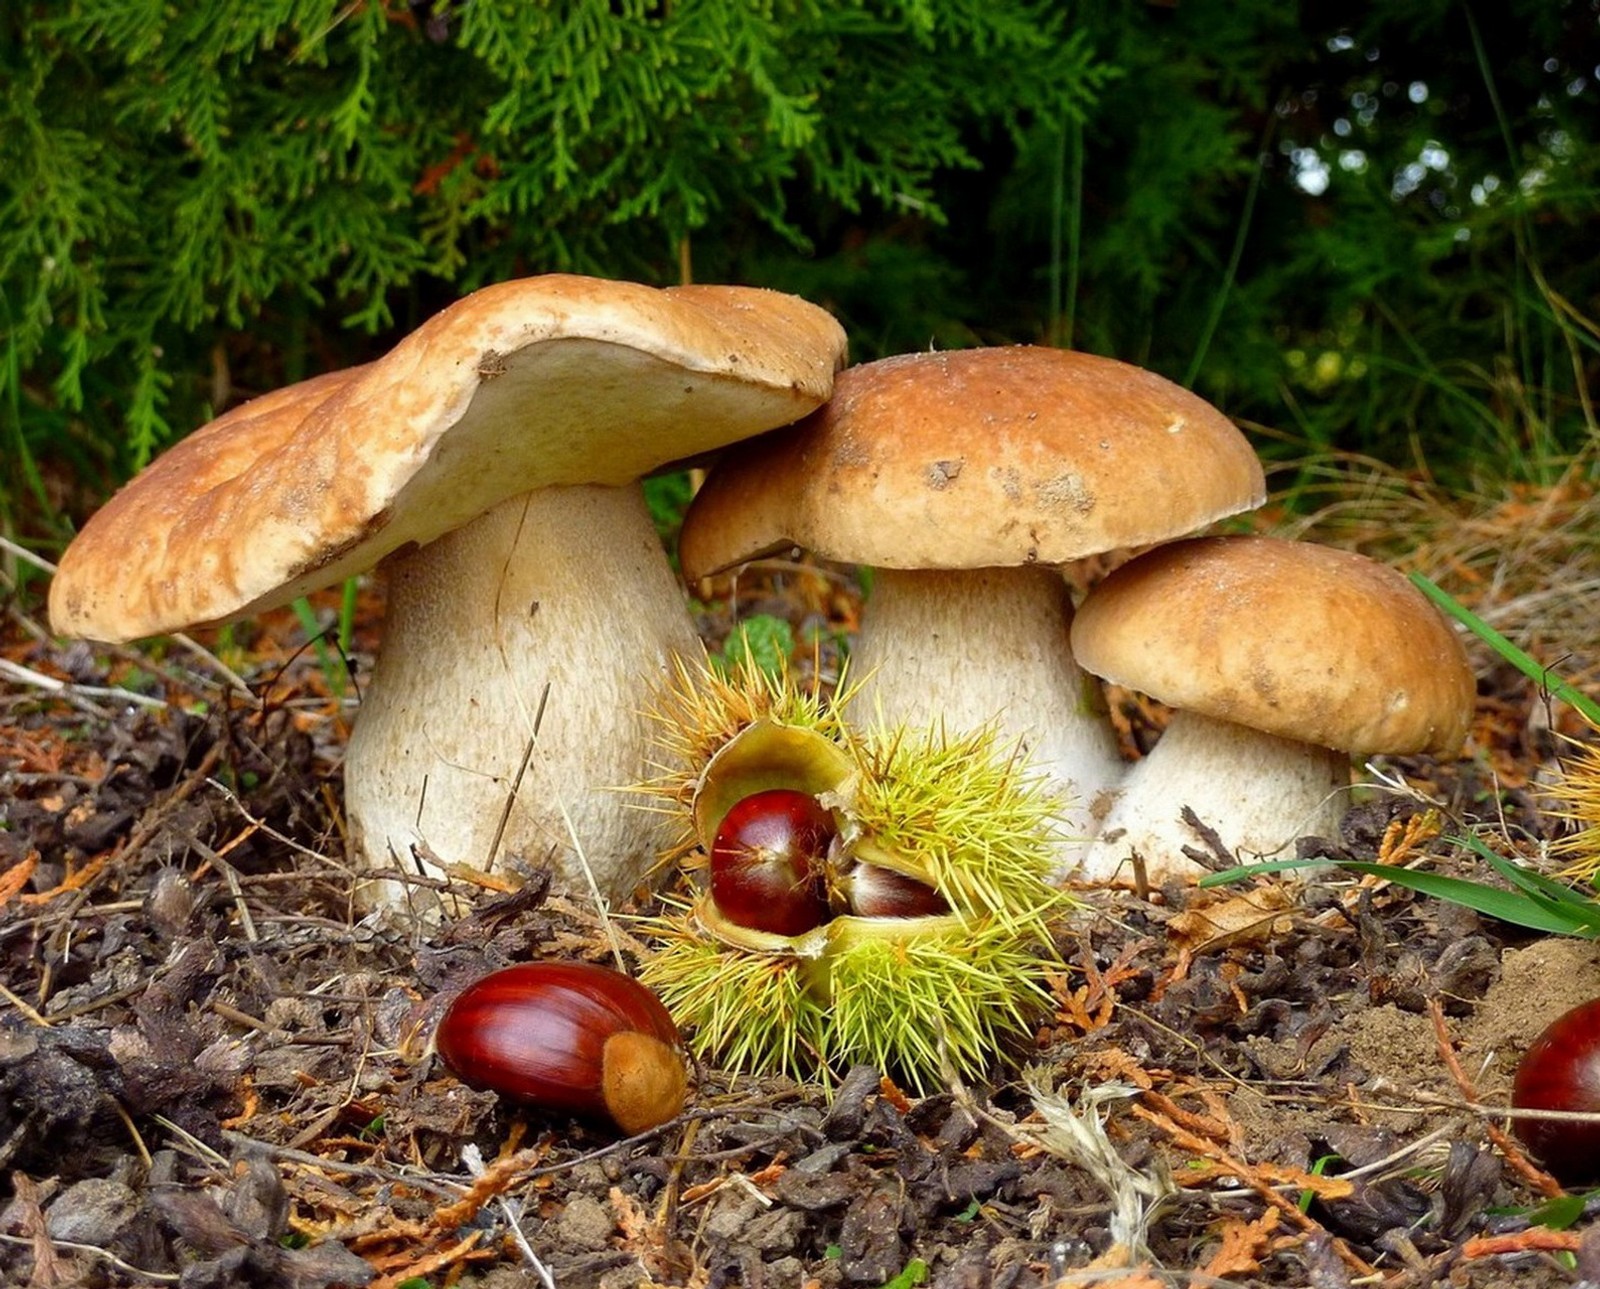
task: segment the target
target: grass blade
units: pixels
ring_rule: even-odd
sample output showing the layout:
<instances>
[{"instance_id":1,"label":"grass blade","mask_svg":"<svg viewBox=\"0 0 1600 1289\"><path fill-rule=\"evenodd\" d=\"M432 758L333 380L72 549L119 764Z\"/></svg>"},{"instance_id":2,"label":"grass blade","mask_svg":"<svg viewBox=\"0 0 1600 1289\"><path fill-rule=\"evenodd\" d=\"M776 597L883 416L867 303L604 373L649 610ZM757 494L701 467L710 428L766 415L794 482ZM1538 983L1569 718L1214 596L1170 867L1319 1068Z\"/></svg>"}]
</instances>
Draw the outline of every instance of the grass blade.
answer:
<instances>
[{"instance_id":1,"label":"grass blade","mask_svg":"<svg viewBox=\"0 0 1600 1289\"><path fill-rule=\"evenodd\" d=\"M1335 861L1322 858L1296 859L1244 865L1201 879L1200 886L1216 886L1267 873L1330 863L1342 870L1381 877L1392 884L1466 907L1505 922L1532 930L1590 938L1600 938L1600 906L1557 883L1507 863L1474 839L1453 839L1466 842L1473 851L1498 862L1495 867L1521 888L1509 891L1480 882L1395 866L1359 861ZM1545 894L1542 889L1533 889L1542 881L1562 891L1560 896ZM1539 880L1525 887L1517 878L1531 876Z\"/></svg>"},{"instance_id":2,"label":"grass blade","mask_svg":"<svg viewBox=\"0 0 1600 1289\"><path fill-rule=\"evenodd\" d=\"M1437 605L1492 647L1499 656L1538 684L1553 697L1570 705L1592 725L1600 729L1600 705L1580 690L1541 664L1421 573L1412 572L1411 580Z\"/></svg>"}]
</instances>

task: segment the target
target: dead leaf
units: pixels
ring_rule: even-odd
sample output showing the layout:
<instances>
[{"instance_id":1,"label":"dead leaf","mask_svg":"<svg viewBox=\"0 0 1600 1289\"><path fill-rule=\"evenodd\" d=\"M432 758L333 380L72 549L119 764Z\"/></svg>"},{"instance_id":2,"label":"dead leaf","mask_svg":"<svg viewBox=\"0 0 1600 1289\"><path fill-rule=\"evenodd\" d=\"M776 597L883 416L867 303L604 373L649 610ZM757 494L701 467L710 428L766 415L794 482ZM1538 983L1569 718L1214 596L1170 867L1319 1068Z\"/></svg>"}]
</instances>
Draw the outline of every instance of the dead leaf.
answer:
<instances>
[{"instance_id":1,"label":"dead leaf","mask_svg":"<svg viewBox=\"0 0 1600 1289\"><path fill-rule=\"evenodd\" d=\"M1194 1278L1201 1283L1260 1272L1260 1258L1268 1251L1269 1242L1279 1223L1278 1211L1268 1209L1251 1223L1235 1218L1226 1218L1222 1230L1222 1242Z\"/></svg>"},{"instance_id":2,"label":"dead leaf","mask_svg":"<svg viewBox=\"0 0 1600 1289\"><path fill-rule=\"evenodd\" d=\"M1288 891L1281 883L1271 883L1251 891L1231 896L1204 907L1193 907L1174 916L1167 924L1170 938L1180 950L1197 955L1226 948L1259 946L1288 931L1291 924L1286 912L1293 904Z\"/></svg>"}]
</instances>

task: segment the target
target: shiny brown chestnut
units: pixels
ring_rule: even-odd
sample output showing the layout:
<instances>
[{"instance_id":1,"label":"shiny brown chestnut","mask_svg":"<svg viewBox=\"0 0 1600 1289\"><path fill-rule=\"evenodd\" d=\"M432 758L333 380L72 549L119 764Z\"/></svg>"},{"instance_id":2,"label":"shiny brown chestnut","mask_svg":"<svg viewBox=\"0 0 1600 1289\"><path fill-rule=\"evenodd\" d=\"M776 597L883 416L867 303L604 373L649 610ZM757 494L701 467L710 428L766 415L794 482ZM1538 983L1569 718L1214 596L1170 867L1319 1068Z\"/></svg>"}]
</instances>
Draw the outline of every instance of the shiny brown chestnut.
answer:
<instances>
[{"instance_id":1,"label":"shiny brown chestnut","mask_svg":"<svg viewBox=\"0 0 1600 1289\"><path fill-rule=\"evenodd\" d=\"M938 916L950 913L952 908L942 895L930 885L910 876L876 864L858 861L836 879L835 890L849 912L857 916L881 918L909 918Z\"/></svg>"},{"instance_id":2,"label":"shiny brown chestnut","mask_svg":"<svg viewBox=\"0 0 1600 1289\"><path fill-rule=\"evenodd\" d=\"M1600 1113L1600 999L1591 1000L1562 1014L1536 1038L1518 1065L1514 1081L1512 1103L1515 1108ZM1513 1121L1517 1137L1556 1179L1569 1183L1600 1181L1600 1122L1518 1118Z\"/></svg>"},{"instance_id":3,"label":"shiny brown chestnut","mask_svg":"<svg viewBox=\"0 0 1600 1289\"><path fill-rule=\"evenodd\" d=\"M745 928L785 936L798 936L822 924L830 915L821 868L836 832L833 816L812 795L789 789L769 789L746 796L733 805L718 826L710 853L711 895L719 911L732 922Z\"/></svg>"},{"instance_id":4,"label":"shiny brown chestnut","mask_svg":"<svg viewBox=\"0 0 1600 1289\"><path fill-rule=\"evenodd\" d=\"M662 1003L647 987L620 972L588 963L550 961L522 964L496 971L469 985L448 1007L436 1031L435 1046L444 1063L464 1082L541 1108L607 1119L629 1135L671 1120L684 1105L687 1079L678 1030Z\"/></svg>"}]
</instances>

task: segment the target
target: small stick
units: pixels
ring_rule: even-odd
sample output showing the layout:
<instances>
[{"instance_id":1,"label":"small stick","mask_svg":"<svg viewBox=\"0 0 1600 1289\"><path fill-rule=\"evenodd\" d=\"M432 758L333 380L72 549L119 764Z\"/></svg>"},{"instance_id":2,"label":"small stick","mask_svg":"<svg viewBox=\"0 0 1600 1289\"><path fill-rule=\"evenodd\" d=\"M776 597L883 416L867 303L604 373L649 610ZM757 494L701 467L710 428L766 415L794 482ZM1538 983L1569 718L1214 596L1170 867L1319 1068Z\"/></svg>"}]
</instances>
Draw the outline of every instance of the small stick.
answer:
<instances>
[{"instance_id":1,"label":"small stick","mask_svg":"<svg viewBox=\"0 0 1600 1289\"><path fill-rule=\"evenodd\" d=\"M238 872L222 853L215 850L194 835L187 839L190 846L197 851L216 869L222 874L231 894L247 939L250 943L258 943L260 937L242 890ZM231 850L233 842L226 848Z\"/></svg>"},{"instance_id":2,"label":"small stick","mask_svg":"<svg viewBox=\"0 0 1600 1289\"><path fill-rule=\"evenodd\" d=\"M52 1020L44 1016L25 1000L16 994L2 983L0 983L0 997L17 1009L30 1023L42 1028L47 1028L51 1026Z\"/></svg>"},{"instance_id":3,"label":"small stick","mask_svg":"<svg viewBox=\"0 0 1600 1289\"><path fill-rule=\"evenodd\" d=\"M1465 1258L1474 1258L1539 1251L1558 1252L1578 1252L1582 1244L1582 1232L1560 1231L1541 1226L1534 1226L1519 1232L1470 1238L1461 1246L1461 1255Z\"/></svg>"},{"instance_id":4,"label":"small stick","mask_svg":"<svg viewBox=\"0 0 1600 1289\"><path fill-rule=\"evenodd\" d=\"M1267 1182L1260 1178L1256 1170L1204 1138L1180 1127L1164 1116L1141 1105L1135 1104L1130 1107L1131 1112L1157 1127L1181 1147L1218 1163L1237 1176L1260 1198L1288 1218L1291 1224L1306 1232L1326 1234L1326 1230L1300 1209L1298 1204L1279 1193ZM1342 1261L1358 1274L1364 1276L1376 1274L1376 1269L1364 1260L1340 1237L1331 1237L1333 1247Z\"/></svg>"},{"instance_id":5,"label":"small stick","mask_svg":"<svg viewBox=\"0 0 1600 1289\"><path fill-rule=\"evenodd\" d=\"M1500 1150L1508 1165L1533 1189L1548 1198L1558 1198L1565 1194L1563 1187L1552 1177L1532 1163L1504 1130L1485 1116L1483 1129L1493 1144ZM1454 1049L1441 1006L1436 998L1430 998L1428 1005L1441 1058L1463 1097L1473 1109L1483 1112L1475 1087L1461 1065Z\"/></svg>"}]
</instances>

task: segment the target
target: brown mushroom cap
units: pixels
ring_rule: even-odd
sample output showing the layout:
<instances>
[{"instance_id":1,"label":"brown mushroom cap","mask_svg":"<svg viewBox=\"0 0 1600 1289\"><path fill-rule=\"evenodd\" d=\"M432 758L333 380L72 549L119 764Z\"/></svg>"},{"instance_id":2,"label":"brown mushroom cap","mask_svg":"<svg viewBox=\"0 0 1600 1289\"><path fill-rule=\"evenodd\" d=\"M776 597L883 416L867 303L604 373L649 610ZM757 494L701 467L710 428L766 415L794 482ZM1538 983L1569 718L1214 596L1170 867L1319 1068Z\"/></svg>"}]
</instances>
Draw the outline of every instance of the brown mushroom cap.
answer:
<instances>
[{"instance_id":1,"label":"brown mushroom cap","mask_svg":"<svg viewBox=\"0 0 1600 1289\"><path fill-rule=\"evenodd\" d=\"M115 641L245 616L362 571L403 546L425 544L511 497L555 484L626 484L665 464L794 420L826 397L844 352L844 333L828 313L793 296L753 288L697 286L657 289L630 283L552 274L483 288L437 314L376 362L281 389L227 413L166 452L94 515L64 555L49 596L52 625L63 633Z\"/></svg>"},{"instance_id":2,"label":"brown mushroom cap","mask_svg":"<svg viewBox=\"0 0 1600 1289\"><path fill-rule=\"evenodd\" d=\"M687 576L700 577L793 544L834 560L905 569L963 569L1063 563L1102 551L1166 540L1263 502L1263 469L1247 440L1227 418L1200 398L1155 374L1117 361L1073 351L1027 346L906 355L861 365L839 373L832 399L799 425L740 445L720 459L685 519L679 554Z\"/></svg>"},{"instance_id":3,"label":"brown mushroom cap","mask_svg":"<svg viewBox=\"0 0 1600 1289\"><path fill-rule=\"evenodd\" d=\"M1070 639L1075 657L1086 670L1181 709L1291 739L1358 754L1453 753L1464 743L1474 708L1475 680L1463 646L1450 624L1402 573L1362 555L1309 543L1255 536L1195 538L1158 547L1121 566L1091 591L1077 611Z\"/></svg>"}]
</instances>

